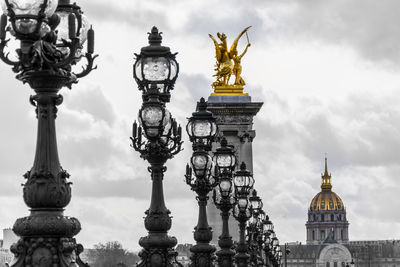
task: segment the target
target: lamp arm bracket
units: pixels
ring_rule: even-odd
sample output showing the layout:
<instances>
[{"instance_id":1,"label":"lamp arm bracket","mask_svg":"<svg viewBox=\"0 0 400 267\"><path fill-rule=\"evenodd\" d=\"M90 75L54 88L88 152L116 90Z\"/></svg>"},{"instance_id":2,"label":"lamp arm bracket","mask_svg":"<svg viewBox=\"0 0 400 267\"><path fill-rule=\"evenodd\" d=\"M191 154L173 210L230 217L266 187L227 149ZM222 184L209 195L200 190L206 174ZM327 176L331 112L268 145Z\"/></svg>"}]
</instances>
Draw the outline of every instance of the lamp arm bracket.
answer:
<instances>
[{"instance_id":1,"label":"lamp arm bracket","mask_svg":"<svg viewBox=\"0 0 400 267\"><path fill-rule=\"evenodd\" d=\"M7 45L7 43L11 40L9 39L1 39L0 42L0 57L2 60L4 62L9 65L14 66L15 69L20 63L17 61L13 61L9 59L9 53L5 53L4 50L4 49Z\"/></svg>"},{"instance_id":2,"label":"lamp arm bracket","mask_svg":"<svg viewBox=\"0 0 400 267\"><path fill-rule=\"evenodd\" d=\"M77 78L81 78L86 76L93 70L97 69L97 65L93 67L93 65L95 58L99 57L98 56L97 54L93 56L91 53L87 53L86 52L85 57L87 61L87 64L84 68L82 65L82 71L79 73L73 74L75 74Z\"/></svg>"}]
</instances>

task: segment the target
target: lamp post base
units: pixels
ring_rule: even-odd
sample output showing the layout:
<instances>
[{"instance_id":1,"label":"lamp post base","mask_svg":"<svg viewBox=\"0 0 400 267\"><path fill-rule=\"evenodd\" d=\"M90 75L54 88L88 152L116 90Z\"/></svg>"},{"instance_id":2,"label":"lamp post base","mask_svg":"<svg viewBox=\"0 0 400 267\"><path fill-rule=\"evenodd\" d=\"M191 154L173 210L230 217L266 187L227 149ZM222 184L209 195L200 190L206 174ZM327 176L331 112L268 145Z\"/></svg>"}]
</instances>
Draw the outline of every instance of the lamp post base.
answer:
<instances>
[{"instance_id":1,"label":"lamp post base","mask_svg":"<svg viewBox=\"0 0 400 267\"><path fill-rule=\"evenodd\" d=\"M214 253L216 249L215 247L207 243L197 243L197 244L192 247L191 247L190 251L192 252L192 256L190 257L191 261L190 267L214 267L214 261L216 257L215 257Z\"/></svg>"},{"instance_id":2,"label":"lamp post base","mask_svg":"<svg viewBox=\"0 0 400 267\"><path fill-rule=\"evenodd\" d=\"M235 254L233 250L229 249L224 249L216 252L216 254L218 258L217 262L219 267L230 267L234 266L233 263L233 258Z\"/></svg>"},{"instance_id":3,"label":"lamp post base","mask_svg":"<svg viewBox=\"0 0 400 267\"><path fill-rule=\"evenodd\" d=\"M179 263L177 262L176 257L178 254L173 248L177 243L177 238L169 236L165 233L151 233L147 236L143 237L139 240L139 244L144 248L139 254L141 261L137 265L137 267L170 267L175 266L184 267Z\"/></svg>"},{"instance_id":4,"label":"lamp post base","mask_svg":"<svg viewBox=\"0 0 400 267\"><path fill-rule=\"evenodd\" d=\"M79 255L83 250L83 245L77 244L74 237L81 230L81 226L79 222L76 218L67 217L63 216L62 210L32 210L30 216L18 219L14 224L13 231L22 238L17 242L11 246L11 252L16 256L10 266L13 267L31 266L52 267L68 267L75 266L88 267L80 260Z\"/></svg>"}]
</instances>

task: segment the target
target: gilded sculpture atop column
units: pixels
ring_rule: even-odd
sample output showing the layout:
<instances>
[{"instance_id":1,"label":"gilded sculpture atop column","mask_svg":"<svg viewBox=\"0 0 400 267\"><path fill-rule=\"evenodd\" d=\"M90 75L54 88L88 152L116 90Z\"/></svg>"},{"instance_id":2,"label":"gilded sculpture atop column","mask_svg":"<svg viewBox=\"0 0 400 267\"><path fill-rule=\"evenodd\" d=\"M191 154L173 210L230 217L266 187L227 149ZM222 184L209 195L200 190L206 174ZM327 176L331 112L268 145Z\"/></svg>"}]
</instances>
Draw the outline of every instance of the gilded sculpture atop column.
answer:
<instances>
[{"instance_id":1,"label":"gilded sculpture atop column","mask_svg":"<svg viewBox=\"0 0 400 267\"><path fill-rule=\"evenodd\" d=\"M217 36L220 42L215 39L213 35L209 34L209 36L213 41L215 46L216 54L216 62L215 69L216 73L212 76L216 76L216 81L212 85L214 92L210 95L248 95L247 93L243 93L243 87L245 84L245 82L241 76L242 69L241 62L242 57L245 55L248 49L251 45L248 38L247 33L248 29L252 26L249 26L244 29L236 38L228 50L227 38L225 34L217 32ZM246 33L248 43L246 47L240 55L237 50L239 39ZM229 83L232 75L234 75L235 79L233 84Z\"/></svg>"}]
</instances>

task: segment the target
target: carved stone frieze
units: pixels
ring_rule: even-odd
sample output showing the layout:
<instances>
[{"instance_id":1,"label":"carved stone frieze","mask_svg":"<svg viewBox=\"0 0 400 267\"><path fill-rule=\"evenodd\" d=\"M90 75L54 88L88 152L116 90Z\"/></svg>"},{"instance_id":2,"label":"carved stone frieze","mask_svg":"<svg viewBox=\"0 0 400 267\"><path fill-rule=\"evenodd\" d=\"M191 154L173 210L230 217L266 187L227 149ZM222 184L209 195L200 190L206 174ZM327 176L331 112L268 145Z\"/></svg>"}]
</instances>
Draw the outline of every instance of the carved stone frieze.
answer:
<instances>
[{"instance_id":1,"label":"carved stone frieze","mask_svg":"<svg viewBox=\"0 0 400 267\"><path fill-rule=\"evenodd\" d=\"M229 115L225 116L216 116L218 126L220 124L250 124L253 122L253 118L252 116L238 115Z\"/></svg>"}]
</instances>

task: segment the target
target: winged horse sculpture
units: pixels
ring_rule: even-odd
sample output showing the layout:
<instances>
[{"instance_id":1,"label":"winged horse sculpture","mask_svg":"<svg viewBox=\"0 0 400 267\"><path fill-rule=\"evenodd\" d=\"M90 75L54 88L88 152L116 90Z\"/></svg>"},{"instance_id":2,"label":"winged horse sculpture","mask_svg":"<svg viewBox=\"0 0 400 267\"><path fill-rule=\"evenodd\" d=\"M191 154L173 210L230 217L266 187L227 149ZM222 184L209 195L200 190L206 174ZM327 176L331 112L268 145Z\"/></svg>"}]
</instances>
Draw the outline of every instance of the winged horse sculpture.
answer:
<instances>
[{"instance_id":1,"label":"winged horse sculpture","mask_svg":"<svg viewBox=\"0 0 400 267\"><path fill-rule=\"evenodd\" d=\"M215 69L216 73L214 75L217 79L212 85L214 88L220 86L229 86L229 81L233 73L235 76L235 80L234 85L244 85L245 83L241 76L240 76L242 68L241 65L241 59L247 51L248 47L250 47L249 41L244 51L239 56L238 53L237 48L239 40L247 31L251 26L244 29L236 38L228 51L227 38L224 33L220 34L218 31L217 36L220 41L220 43L215 39L213 35L209 34L209 36L213 41L215 46L216 54L216 62Z\"/></svg>"}]
</instances>

